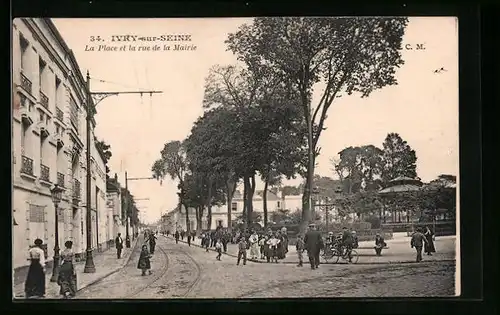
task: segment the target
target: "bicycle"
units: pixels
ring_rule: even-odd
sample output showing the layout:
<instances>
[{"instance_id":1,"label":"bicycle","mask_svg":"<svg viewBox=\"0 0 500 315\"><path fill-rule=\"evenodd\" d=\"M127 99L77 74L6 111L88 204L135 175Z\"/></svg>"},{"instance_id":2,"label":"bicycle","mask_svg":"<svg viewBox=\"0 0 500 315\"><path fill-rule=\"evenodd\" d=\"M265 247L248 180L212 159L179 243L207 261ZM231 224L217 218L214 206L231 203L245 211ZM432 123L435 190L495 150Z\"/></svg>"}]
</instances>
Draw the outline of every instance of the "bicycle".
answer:
<instances>
[{"instance_id":1,"label":"bicycle","mask_svg":"<svg viewBox=\"0 0 500 315\"><path fill-rule=\"evenodd\" d=\"M341 260L348 261L349 259L349 257L347 248L344 246L342 246L341 251L342 251L340 254L337 250L337 254L338 254L336 262L338 262L341 257L343 259ZM355 264L358 262L359 256L356 250L355 249L351 249L351 263Z\"/></svg>"},{"instance_id":2,"label":"bicycle","mask_svg":"<svg viewBox=\"0 0 500 315\"><path fill-rule=\"evenodd\" d=\"M340 256L336 247L337 246L331 245L327 245L322 251L321 256L326 262L333 261L333 263L337 263L339 260Z\"/></svg>"}]
</instances>

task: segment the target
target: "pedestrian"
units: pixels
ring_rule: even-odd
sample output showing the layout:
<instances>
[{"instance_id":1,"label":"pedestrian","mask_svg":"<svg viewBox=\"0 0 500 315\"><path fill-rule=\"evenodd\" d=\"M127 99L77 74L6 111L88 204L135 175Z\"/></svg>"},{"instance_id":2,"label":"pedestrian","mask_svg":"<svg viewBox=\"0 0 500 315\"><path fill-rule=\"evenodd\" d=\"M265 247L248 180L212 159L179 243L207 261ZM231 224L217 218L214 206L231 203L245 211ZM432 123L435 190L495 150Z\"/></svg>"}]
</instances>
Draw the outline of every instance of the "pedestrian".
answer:
<instances>
[{"instance_id":1,"label":"pedestrian","mask_svg":"<svg viewBox=\"0 0 500 315\"><path fill-rule=\"evenodd\" d=\"M170 230L167 230L166 233L166 234L168 238L170 234Z\"/></svg>"},{"instance_id":2,"label":"pedestrian","mask_svg":"<svg viewBox=\"0 0 500 315\"><path fill-rule=\"evenodd\" d=\"M230 234L226 231L224 231L222 238L222 244L224 253L227 253L227 245L230 240Z\"/></svg>"},{"instance_id":3,"label":"pedestrian","mask_svg":"<svg viewBox=\"0 0 500 315\"><path fill-rule=\"evenodd\" d=\"M156 239L157 239L155 235L152 233L151 235L150 233L149 241L149 245L151 254L154 254L155 250L156 243Z\"/></svg>"},{"instance_id":4,"label":"pedestrian","mask_svg":"<svg viewBox=\"0 0 500 315\"><path fill-rule=\"evenodd\" d=\"M210 234L207 232L205 235L204 242L204 246L203 244L204 248L205 246L206 252L209 252L209 249L211 241Z\"/></svg>"},{"instance_id":5,"label":"pedestrian","mask_svg":"<svg viewBox=\"0 0 500 315\"><path fill-rule=\"evenodd\" d=\"M213 230L210 234L210 247L214 247L216 242L216 232L214 231Z\"/></svg>"},{"instance_id":6,"label":"pedestrian","mask_svg":"<svg viewBox=\"0 0 500 315\"><path fill-rule=\"evenodd\" d=\"M359 243L356 231L351 231L352 239L352 246L354 249L358 248L359 244Z\"/></svg>"},{"instance_id":7,"label":"pedestrian","mask_svg":"<svg viewBox=\"0 0 500 315\"><path fill-rule=\"evenodd\" d=\"M121 233L118 233L117 237L115 239L115 245L117 252L117 259L120 259L121 257L123 246L123 240L121 236Z\"/></svg>"},{"instance_id":8,"label":"pedestrian","mask_svg":"<svg viewBox=\"0 0 500 315\"><path fill-rule=\"evenodd\" d=\"M352 263L352 257L353 239L352 231L348 231L347 227L343 227L342 241L342 245L344 248L345 252L341 252L342 256L347 256L348 258L349 263Z\"/></svg>"},{"instance_id":9,"label":"pedestrian","mask_svg":"<svg viewBox=\"0 0 500 315\"><path fill-rule=\"evenodd\" d=\"M319 255L322 245L322 238L320 233L315 228L315 224L310 224L309 229L306 233L304 239L305 248L308 254L310 265L313 270L319 267Z\"/></svg>"},{"instance_id":10,"label":"pedestrian","mask_svg":"<svg viewBox=\"0 0 500 315\"><path fill-rule=\"evenodd\" d=\"M218 239L215 246L216 250L218 254L216 257L216 259L220 261L221 260L222 250L222 241L219 239Z\"/></svg>"},{"instance_id":11,"label":"pedestrian","mask_svg":"<svg viewBox=\"0 0 500 315\"><path fill-rule=\"evenodd\" d=\"M253 232L249 239L250 247L250 255L251 259L258 259L259 251L258 236L256 231L253 231Z\"/></svg>"},{"instance_id":12,"label":"pedestrian","mask_svg":"<svg viewBox=\"0 0 500 315\"><path fill-rule=\"evenodd\" d=\"M77 290L77 278L75 266L75 256L72 250L73 241L65 241L65 248L61 254L61 259L62 263L60 267L57 282L60 287L60 294L66 299L70 298L75 297Z\"/></svg>"},{"instance_id":13,"label":"pedestrian","mask_svg":"<svg viewBox=\"0 0 500 315\"><path fill-rule=\"evenodd\" d=\"M269 244L269 248L268 261L269 263L270 260L276 263L277 263L278 257L277 258L278 252L278 245L280 242L280 241L273 233L270 238L267 242Z\"/></svg>"},{"instance_id":14,"label":"pedestrian","mask_svg":"<svg viewBox=\"0 0 500 315\"><path fill-rule=\"evenodd\" d=\"M141 251L137 267L139 269L142 271L142 276L146 276L146 271L149 271L149 274L152 274L151 269L151 265L150 260L151 256L149 252L146 244L144 244Z\"/></svg>"},{"instance_id":15,"label":"pedestrian","mask_svg":"<svg viewBox=\"0 0 500 315\"><path fill-rule=\"evenodd\" d=\"M175 234L174 235L176 243L177 244L178 244L179 238L180 236L178 231L176 230Z\"/></svg>"},{"instance_id":16,"label":"pedestrian","mask_svg":"<svg viewBox=\"0 0 500 315\"><path fill-rule=\"evenodd\" d=\"M188 234L187 236L187 240L188 246L191 246L191 236L192 238L191 234Z\"/></svg>"},{"instance_id":17,"label":"pedestrian","mask_svg":"<svg viewBox=\"0 0 500 315\"><path fill-rule=\"evenodd\" d=\"M434 234L430 229L427 225L424 235L427 241L425 245L424 251L427 255L431 256L433 255L431 254L436 252L434 242Z\"/></svg>"},{"instance_id":18,"label":"pedestrian","mask_svg":"<svg viewBox=\"0 0 500 315\"><path fill-rule=\"evenodd\" d=\"M182 240L183 240L185 235L185 231L183 230L182 229L180 233L181 239Z\"/></svg>"},{"instance_id":19,"label":"pedestrian","mask_svg":"<svg viewBox=\"0 0 500 315\"><path fill-rule=\"evenodd\" d=\"M259 245L260 253L260 259L263 260L265 259L265 251L264 253L265 247L265 241L266 243L265 237L264 235L260 235L258 245Z\"/></svg>"},{"instance_id":20,"label":"pedestrian","mask_svg":"<svg viewBox=\"0 0 500 315\"><path fill-rule=\"evenodd\" d=\"M381 256L382 249L387 246L387 245L384 240L384 239L379 232L376 233L375 242L375 248L376 254L377 256Z\"/></svg>"},{"instance_id":21,"label":"pedestrian","mask_svg":"<svg viewBox=\"0 0 500 315\"><path fill-rule=\"evenodd\" d=\"M416 250L416 262L418 262L422 261L422 249L423 245L427 243L426 237L422 234L420 229L417 229L416 232L412 235L410 244L412 249L414 246Z\"/></svg>"},{"instance_id":22,"label":"pedestrian","mask_svg":"<svg viewBox=\"0 0 500 315\"><path fill-rule=\"evenodd\" d=\"M34 242L35 246L30 249L28 253L29 255L30 265L28 271L27 278L25 282L25 298L43 298L45 295L45 252L42 248L43 242L41 239L36 239Z\"/></svg>"},{"instance_id":23,"label":"pedestrian","mask_svg":"<svg viewBox=\"0 0 500 315\"><path fill-rule=\"evenodd\" d=\"M303 265L303 253L305 249L305 246L304 241L302 235L299 234L298 237L296 245L296 249L299 262L297 266L300 267L304 266Z\"/></svg>"},{"instance_id":24,"label":"pedestrian","mask_svg":"<svg viewBox=\"0 0 500 315\"><path fill-rule=\"evenodd\" d=\"M238 251L237 260L237 264L238 266L242 257L243 259L243 265L246 265L247 255L247 242L245 238L246 237L240 237L238 244Z\"/></svg>"},{"instance_id":25,"label":"pedestrian","mask_svg":"<svg viewBox=\"0 0 500 315\"><path fill-rule=\"evenodd\" d=\"M286 227L283 227L281 230L280 236L281 246L281 259L285 259L288 252L288 235Z\"/></svg>"}]
</instances>

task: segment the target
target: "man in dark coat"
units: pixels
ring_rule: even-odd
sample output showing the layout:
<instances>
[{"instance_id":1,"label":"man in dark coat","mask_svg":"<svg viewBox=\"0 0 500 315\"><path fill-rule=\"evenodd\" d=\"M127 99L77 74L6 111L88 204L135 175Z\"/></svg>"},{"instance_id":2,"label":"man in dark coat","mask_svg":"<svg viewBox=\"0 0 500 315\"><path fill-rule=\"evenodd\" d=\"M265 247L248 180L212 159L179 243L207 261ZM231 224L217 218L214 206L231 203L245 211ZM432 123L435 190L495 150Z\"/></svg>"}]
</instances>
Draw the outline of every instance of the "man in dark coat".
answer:
<instances>
[{"instance_id":1,"label":"man in dark coat","mask_svg":"<svg viewBox=\"0 0 500 315\"><path fill-rule=\"evenodd\" d=\"M179 240L180 235L179 231L176 231L174 235L176 243L177 245Z\"/></svg>"},{"instance_id":2,"label":"man in dark coat","mask_svg":"<svg viewBox=\"0 0 500 315\"><path fill-rule=\"evenodd\" d=\"M424 244L427 244L427 241L424 235L421 231L420 229L417 229L415 233L413 233L411 240L411 248L415 247L417 253L416 258L416 262L420 262L422 259L422 249Z\"/></svg>"},{"instance_id":3,"label":"man in dark coat","mask_svg":"<svg viewBox=\"0 0 500 315\"><path fill-rule=\"evenodd\" d=\"M117 250L117 258L120 259L121 257L123 246L123 239L121 237L121 233L118 233L117 237L115 239L115 246Z\"/></svg>"},{"instance_id":4,"label":"man in dark coat","mask_svg":"<svg viewBox=\"0 0 500 315\"><path fill-rule=\"evenodd\" d=\"M344 247L346 252L346 256L348 256L349 262L350 264L352 261L352 257L351 252L352 254L353 244L354 240L353 239L352 232L347 229L347 227L344 227L343 229L342 240L342 244Z\"/></svg>"},{"instance_id":5,"label":"man in dark coat","mask_svg":"<svg viewBox=\"0 0 500 315\"><path fill-rule=\"evenodd\" d=\"M311 269L315 269L319 267L319 260L320 252L322 245L322 238L320 232L316 230L315 224L310 224L309 229L305 235L304 240L305 248L307 251L309 257L309 261L311 266Z\"/></svg>"}]
</instances>

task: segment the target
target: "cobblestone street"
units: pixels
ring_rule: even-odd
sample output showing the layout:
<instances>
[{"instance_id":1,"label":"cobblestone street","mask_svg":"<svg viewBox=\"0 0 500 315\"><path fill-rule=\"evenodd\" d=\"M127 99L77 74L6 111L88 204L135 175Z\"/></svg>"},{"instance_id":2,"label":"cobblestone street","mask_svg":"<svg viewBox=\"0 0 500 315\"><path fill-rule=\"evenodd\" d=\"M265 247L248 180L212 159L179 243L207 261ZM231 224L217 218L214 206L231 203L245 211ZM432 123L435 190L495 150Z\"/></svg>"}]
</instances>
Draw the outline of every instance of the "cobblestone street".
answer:
<instances>
[{"instance_id":1,"label":"cobblestone street","mask_svg":"<svg viewBox=\"0 0 500 315\"><path fill-rule=\"evenodd\" d=\"M221 262L215 259L216 254L212 251L207 252L196 246L190 247L183 243L176 244L172 239L159 237L155 253L152 259L153 274L143 277L136 267L139 253L139 245L132 254L130 262L120 271L80 291L77 298L83 299L106 298L126 299L135 298L145 299L184 298L234 298L297 297L368 297L391 296L433 296L454 295L455 262L430 261L421 263L372 265L321 265L319 269L312 270L306 266L300 268L292 264L265 264L248 261L246 265L236 265L236 258L223 254Z\"/></svg>"}]
</instances>

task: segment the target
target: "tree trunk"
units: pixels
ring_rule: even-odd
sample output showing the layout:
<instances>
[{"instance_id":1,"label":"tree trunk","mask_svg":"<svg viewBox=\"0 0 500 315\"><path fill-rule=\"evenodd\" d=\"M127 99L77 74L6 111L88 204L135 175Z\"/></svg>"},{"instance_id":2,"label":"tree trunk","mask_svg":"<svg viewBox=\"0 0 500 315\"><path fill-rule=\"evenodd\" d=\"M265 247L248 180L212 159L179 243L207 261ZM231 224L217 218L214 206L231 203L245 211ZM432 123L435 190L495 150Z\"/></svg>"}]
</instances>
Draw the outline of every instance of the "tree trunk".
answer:
<instances>
[{"instance_id":1,"label":"tree trunk","mask_svg":"<svg viewBox=\"0 0 500 315\"><path fill-rule=\"evenodd\" d=\"M302 221L299 227L299 231L303 236L311 219L310 203L310 199L311 193L309 189L309 177L307 173L306 175L306 180L303 193L302 200Z\"/></svg>"},{"instance_id":2,"label":"tree trunk","mask_svg":"<svg viewBox=\"0 0 500 315\"><path fill-rule=\"evenodd\" d=\"M232 230L232 202L234 194L236 189L237 183L236 181L228 180L226 183L227 204L227 227L229 232L233 231Z\"/></svg>"},{"instance_id":3,"label":"tree trunk","mask_svg":"<svg viewBox=\"0 0 500 315\"><path fill-rule=\"evenodd\" d=\"M196 231L198 235L201 234L202 228L202 221L203 211L203 207L200 206L196 208Z\"/></svg>"},{"instance_id":4,"label":"tree trunk","mask_svg":"<svg viewBox=\"0 0 500 315\"><path fill-rule=\"evenodd\" d=\"M269 183L269 174L265 179L263 195L262 197L263 199L263 216L264 228L267 228L268 222L268 217L267 198L267 191Z\"/></svg>"},{"instance_id":5,"label":"tree trunk","mask_svg":"<svg viewBox=\"0 0 500 315\"><path fill-rule=\"evenodd\" d=\"M248 178L249 189L247 191L247 227L251 227L253 223L253 198L255 190L255 174L254 174Z\"/></svg>"},{"instance_id":6,"label":"tree trunk","mask_svg":"<svg viewBox=\"0 0 500 315\"><path fill-rule=\"evenodd\" d=\"M209 176L208 183L208 194L207 213L207 227L210 231L212 226L212 224L211 226L212 220L212 195L213 183L212 176Z\"/></svg>"},{"instance_id":7,"label":"tree trunk","mask_svg":"<svg viewBox=\"0 0 500 315\"><path fill-rule=\"evenodd\" d=\"M189 214L189 210L187 206L188 205L182 204L183 205L185 209L185 213L186 227L187 232L190 232L190 225Z\"/></svg>"},{"instance_id":8,"label":"tree trunk","mask_svg":"<svg viewBox=\"0 0 500 315\"><path fill-rule=\"evenodd\" d=\"M247 214L248 206L247 197L249 186L249 181L247 176L244 176L243 179L244 186L243 191L243 209L242 211L243 227L245 230L248 226Z\"/></svg>"}]
</instances>

